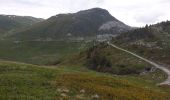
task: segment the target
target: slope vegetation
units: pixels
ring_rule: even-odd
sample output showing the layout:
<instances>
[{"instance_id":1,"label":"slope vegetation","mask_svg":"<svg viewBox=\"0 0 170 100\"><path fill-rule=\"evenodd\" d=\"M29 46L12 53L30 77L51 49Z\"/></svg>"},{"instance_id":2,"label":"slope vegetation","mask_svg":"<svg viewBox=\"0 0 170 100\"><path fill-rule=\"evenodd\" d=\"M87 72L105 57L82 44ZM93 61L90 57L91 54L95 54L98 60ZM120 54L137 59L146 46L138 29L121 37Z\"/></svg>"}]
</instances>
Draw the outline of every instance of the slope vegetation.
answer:
<instances>
[{"instance_id":1,"label":"slope vegetation","mask_svg":"<svg viewBox=\"0 0 170 100\"><path fill-rule=\"evenodd\" d=\"M68 57L85 49L90 45L90 43L80 42L61 41L27 41L23 42L15 41L0 41L0 59L14 61L29 63L36 64L50 64L59 63L62 59L66 59Z\"/></svg>"},{"instance_id":2,"label":"slope vegetation","mask_svg":"<svg viewBox=\"0 0 170 100\"><path fill-rule=\"evenodd\" d=\"M139 59L135 59L137 58L132 56L131 55L121 51L113 48L106 43L100 43L100 44L93 46L87 50L82 52L74 57L69 61L65 63L72 63L77 64L81 63L84 66L90 69L92 69L101 72L108 72L114 74L124 75L131 74L139 74L146 71L146 72L151 70L153 66Z\"/></svg>"},{"instance_id":3,"label":"slope vegetation","mask_svg":"<svg viewBox=\"0 0 170 100\"><path fill-rule=\"evenodd\" d=\"M147 81L139 79L135 77L126 76L128 77L117 76L113 76L108 74L103 74L94 72L87 69L82 68L74 66L62 66L58 67L38 66L26 64L22 64L11 62L4 61L0 61L0 99L29 99L34 100L41 99L39 100L47 99L45 100L58 99L69 99L73 100L78 99L88 100L99 99L112 99L114 98L120 100L124 99L129 100L135 99L142 100L153 100L157 99L162 100L169 100L169 95L168 90L166 91L154 86L152 82Z\"/></svg>"}]
</instances>

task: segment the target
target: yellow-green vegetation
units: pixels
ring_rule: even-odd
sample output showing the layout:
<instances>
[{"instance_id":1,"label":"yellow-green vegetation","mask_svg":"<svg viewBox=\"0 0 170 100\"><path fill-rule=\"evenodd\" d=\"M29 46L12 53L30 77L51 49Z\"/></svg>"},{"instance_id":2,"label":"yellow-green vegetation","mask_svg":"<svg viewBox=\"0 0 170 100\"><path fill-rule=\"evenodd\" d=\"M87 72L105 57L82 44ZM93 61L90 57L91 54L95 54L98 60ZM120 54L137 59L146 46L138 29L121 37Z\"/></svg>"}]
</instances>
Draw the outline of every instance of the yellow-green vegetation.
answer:
<instances>
[{"instance_id":1,"label":"yellow-green vegetation","mask_svg":"<svg viewBox=\"0 0 170 100\"><path fill-rule=\"evenodd\" d=\"M18 100L22 99L23 100L57 100L61 98L69 99L76 100L74 99L91 100L96 99L107 100L114 99L123 100L121 99L130 100L156 100L154 99L163 100L169 100L170 98L169 91L166 91L160 87L157 87L154 82L148 82L146 78L141 79L136 76L120 76L95 72L79 66L38 66L27 64L23 64L12 62L0 61L0 99L3 100L14 100L14 99Z\"/></svg>"},{"instance_id":2,"label":"yellow-green vegetation","mask_svg":"<svg viewBox=\"0 0 170 100\"><path fill-rule=\"evenodd\" d=\"M78 97L76 96L79 95L80 95L85 98L89 98L96 94L97 94L100 99L103 100L109 100L113 99L124 100L156 100L154 99L163 100L168 100L168 92L167 94L159 91L154 91L137 85L132 83L125 79L118 79L113 77L103 76L99 76L79 73L73 74L65 74L57 76L57 77L53 84L57 85L56 86L56 88L65 88L71 91L69 93L68 92L66 98ZM82 95L81 90L82 90L86 91L87 92Z\"/></svg>"},{"instance_id":3,"label":"yellow-green vegetation","mask_svg":"<svg viewBox=\"0 0 170 100\"><path fill-rule=\"evenodd\" d=\"M41 68L37 66L24 64L20 64L8 62L2 62L1 60L0 65L0 99L3 100L29 100L44 99L48 99L50 100L54 98L55 96L55 91L51 84L51 80L54 79L57 72L56 70L52 70L47 68Z\"/></svg>"}]
</instances>

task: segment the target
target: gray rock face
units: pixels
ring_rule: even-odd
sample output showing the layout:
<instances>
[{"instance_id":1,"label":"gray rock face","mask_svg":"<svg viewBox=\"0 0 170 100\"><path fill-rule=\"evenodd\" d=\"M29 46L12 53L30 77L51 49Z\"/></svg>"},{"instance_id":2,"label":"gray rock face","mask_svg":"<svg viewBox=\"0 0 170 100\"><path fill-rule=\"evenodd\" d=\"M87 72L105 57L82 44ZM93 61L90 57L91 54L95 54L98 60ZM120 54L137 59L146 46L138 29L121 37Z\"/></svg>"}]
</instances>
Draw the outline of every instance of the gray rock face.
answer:
<instances>
[{"instance_id":1,"label":"gray rock face","mask_svg":"<svg viewBox=\"0 0 170 100\"><path fill-rule=\"evenodd\" d=\"M109 30L116 27L118 28L125 29L130 29L130 27L124 24L119 22L120 21L110 21L105 23L98 29L101 30Z\"/></svg>"},{"instance_id":2,"label":"gray rock face","mask_svg":"<svg viewBox=\"0 0 170 100\"><path fill-rule=\"evenodd\" d=\"M126 25L123 23L119 21L115 20L111 21L109 21L100 26L98 30L101 32L103 32L103 34L109 33L110 34L118 34L124 32L125 32L132 29L130 26Z\"/></svg>"}]
</instances>

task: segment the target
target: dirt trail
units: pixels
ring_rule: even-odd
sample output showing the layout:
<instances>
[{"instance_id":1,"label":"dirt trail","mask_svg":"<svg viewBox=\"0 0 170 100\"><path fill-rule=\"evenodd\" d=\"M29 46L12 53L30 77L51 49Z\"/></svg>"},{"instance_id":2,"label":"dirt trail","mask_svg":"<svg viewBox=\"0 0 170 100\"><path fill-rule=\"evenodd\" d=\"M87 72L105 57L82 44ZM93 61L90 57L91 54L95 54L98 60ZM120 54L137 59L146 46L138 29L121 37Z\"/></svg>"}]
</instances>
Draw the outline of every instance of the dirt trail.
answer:
<instances>
[{"instance_id":1,"label":"dirt trail","mask_svg":"<svg viewBox=\"0 0 170 100\"><path fill-rule=\"evenodd\" d=\"M156 63L142 57L134 53L119 47L109 42L107 42L107 44L115 48L130 54L148 63L163 71L168 75L168 78L163 82L159 84L161 85L170 85L170 70L167 68L157 64Z\"/></svg>"}]
</instances>

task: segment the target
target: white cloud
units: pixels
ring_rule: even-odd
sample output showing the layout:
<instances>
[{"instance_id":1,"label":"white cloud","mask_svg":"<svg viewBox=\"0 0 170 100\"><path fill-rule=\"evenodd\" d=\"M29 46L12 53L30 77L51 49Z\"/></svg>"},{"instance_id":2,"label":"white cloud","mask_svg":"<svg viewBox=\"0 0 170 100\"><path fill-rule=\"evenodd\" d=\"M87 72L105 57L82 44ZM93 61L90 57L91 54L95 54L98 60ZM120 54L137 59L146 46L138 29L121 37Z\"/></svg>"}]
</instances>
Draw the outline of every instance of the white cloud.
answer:
<instances>
[{"instance_id":1,"label":"white cloud","mask_svg":"<svg viewBox=\"0 0 170 100\"><path fill-rule=\"evenodd\" d=\"M161 21L170 19L169 8L170 10L170 1L168 0L40 0L0 0L0 13L2 14L6 14L25 15L47 18L54 15L61 13L64 13L77 12L77 11L91 8L96 7L100 7L108 10L113 16L129 25L134 26L143 26L146 24L152 24Z\"/></svg>"}]
</instances>

